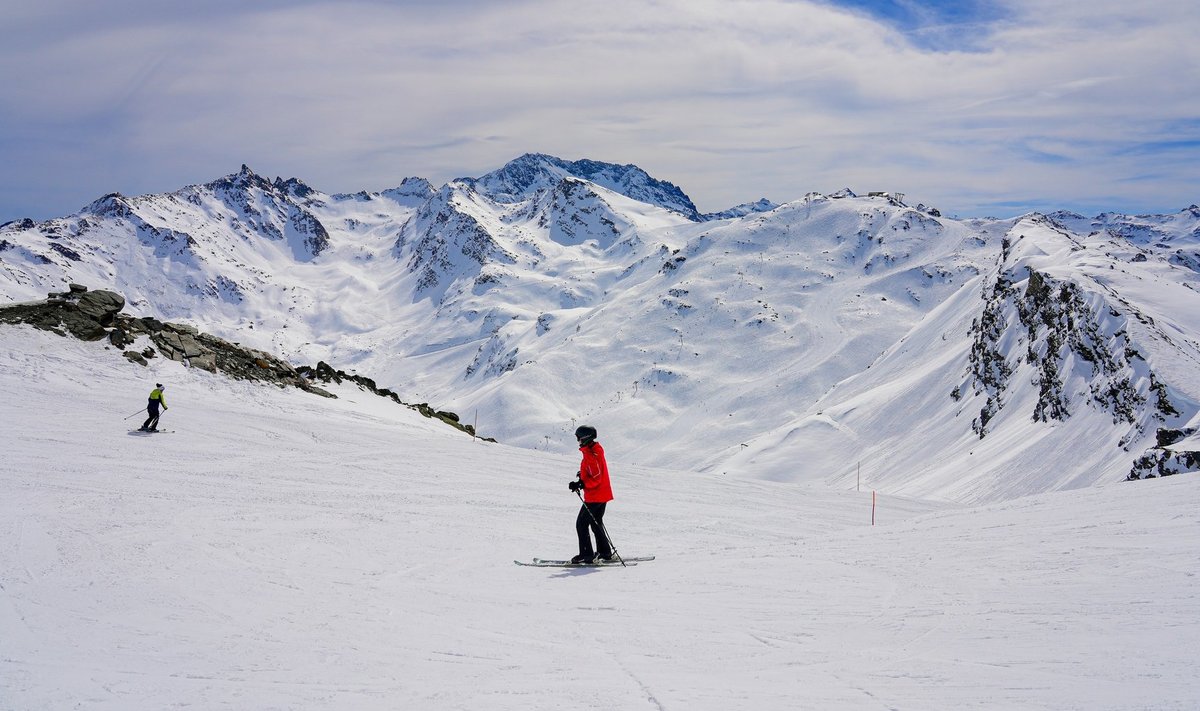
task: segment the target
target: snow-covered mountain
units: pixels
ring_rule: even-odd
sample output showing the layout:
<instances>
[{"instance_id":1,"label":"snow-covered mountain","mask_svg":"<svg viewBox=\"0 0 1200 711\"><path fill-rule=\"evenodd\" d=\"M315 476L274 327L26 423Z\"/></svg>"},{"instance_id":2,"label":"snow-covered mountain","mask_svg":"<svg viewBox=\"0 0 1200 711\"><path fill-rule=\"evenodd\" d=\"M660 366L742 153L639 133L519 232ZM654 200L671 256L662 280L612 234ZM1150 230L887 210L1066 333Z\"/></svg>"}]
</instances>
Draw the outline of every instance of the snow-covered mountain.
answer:
<instances>
[{"instance_id":1,"label":"snow-covered mountain","mask_svg":"<svg viewBox=\"0 0 1200 711\"><path fill-rule=\"evenodd\" d=\"M879 490L966 501L986 501L1125 478L1139 461L1167 466L1158 430L1178 431L1175 441L1190 442L1200 408L1200 207L1160 216L1037 214L1002 220L954 220L927 206L909 207L898 194L814 193L780 206L765 200L702 216L681 189L629 166L530 154L482 177L458 179L438 188L417 177L379 193L326 194L295 179L268 180L246 168L216 181L161 195L104 197L74 215L41 223L24 220L0 226L0 298L30 300L74 282L120 292L133 313L183 322L303 364L322 360L369 375L404 398L478 417L481 432L521 446L563 448L576 422L589 420L628 461L781 480L819 480L852 487L860 474Z\"/></svg>"},{"instance_id":2,"label":"snow-covered mountain","mask_svg":"<svg viewBox=\"0 0 1200 711\"><path fill-rule=\"evenodd\" d=\"M1118 229L1104 228L1080 236L1048 216L1030 215L1006 225L996 263L960 289L893 345L867 370L839 383L802 416L781 425L723 463L742 470L783 471L783 462L804 456L819 473L839 472L826 480L848 486L856 483L860 462L868 469L870 486L907 495L963 501L995 500L1123 478L1131 474L1131 462L1153 450L1133 476L1150 474L1151 465L1174 456L1155 447L1159 430L1194 432L1200 352L1200 307L1194 274L1177 265L1178 253L1195 253L1195 215L1190 210L1172 219L1114 221ZM1161 244L1133 245L1119 233L1148 223L1171 226Z\"/></svg>"}]
</instances>

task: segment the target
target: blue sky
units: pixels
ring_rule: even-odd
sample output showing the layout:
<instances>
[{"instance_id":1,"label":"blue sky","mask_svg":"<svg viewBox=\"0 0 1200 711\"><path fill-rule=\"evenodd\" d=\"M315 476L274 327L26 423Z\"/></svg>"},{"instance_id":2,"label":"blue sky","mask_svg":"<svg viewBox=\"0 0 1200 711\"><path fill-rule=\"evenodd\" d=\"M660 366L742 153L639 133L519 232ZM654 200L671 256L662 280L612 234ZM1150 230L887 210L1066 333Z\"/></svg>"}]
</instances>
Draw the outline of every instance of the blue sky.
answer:
<instances>
[{"instance_id":1,"label":"blue sky","mask_svg":"<svg viewBox=\"0 0 1200 711\"><path fill-rule=\"evenodd\" d=\"M936 51L984 49L983 41L990 29L1010 17L1004 3L991 0L930 0L922 2L915 0L827 0L829 6L848 11L861 13L889 26L905 35L906 40L921 48Z\"/></svg>"},{"instance_id":2,"label":"blue sky","mask_svg":"<svg viewBox=\"0 0 1200 711\"><path fill-rule=\"evenodd\" d=\"M610 0L601 4L548 0L414 2L291 0L181 2L48 0L37 3L0 0L6 38L0 45L0 221L68 215L102 194L163 192L235 172L243 162L267 176L298 177L329 193L385 189L414 174L435 181L482 174L527 151L634 164L683 187L706 212L765 196L779 202L838 189L898 191L950 214L1011 216L1030 210L1169 212L1200 201L1200 5L1192 0L965 0Z\"/></svg>"}]
</instances>

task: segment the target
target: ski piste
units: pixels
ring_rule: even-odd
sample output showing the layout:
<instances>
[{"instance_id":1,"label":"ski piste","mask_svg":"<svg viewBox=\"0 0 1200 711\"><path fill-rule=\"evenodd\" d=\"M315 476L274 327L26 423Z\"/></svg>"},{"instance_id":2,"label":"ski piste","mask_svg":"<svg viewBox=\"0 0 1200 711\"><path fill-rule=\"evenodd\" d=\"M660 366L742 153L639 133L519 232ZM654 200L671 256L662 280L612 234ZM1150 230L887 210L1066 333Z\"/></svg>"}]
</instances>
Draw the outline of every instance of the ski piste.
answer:
<instances>
[{"instance_id":1,"label":"ski piste","mask_svg":"<svg viewBox=\"0 0 1200 711\"><path fill-rule=\"evenodd\" d=\"M614 559L606 562L580 563L573 563L567 560L533 558L531 562L514 560L515 564L527 567L552 567L575 568L604 567L622 567L622 561ZM626 557L622 559L627 567L636 565L640 562L654 561L655 556Z\"/></svg>"}]
</instances>

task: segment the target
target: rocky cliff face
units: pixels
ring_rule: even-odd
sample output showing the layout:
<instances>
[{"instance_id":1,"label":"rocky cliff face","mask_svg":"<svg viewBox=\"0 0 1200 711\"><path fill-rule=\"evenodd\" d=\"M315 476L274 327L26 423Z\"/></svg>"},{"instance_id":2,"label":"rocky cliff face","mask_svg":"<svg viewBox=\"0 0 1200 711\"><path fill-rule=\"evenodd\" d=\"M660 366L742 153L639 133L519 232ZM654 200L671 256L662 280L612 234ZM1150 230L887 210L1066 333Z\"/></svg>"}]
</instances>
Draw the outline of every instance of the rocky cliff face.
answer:
<instances>
[{"instance_id":1,"label":"rocky cliff face","mask_svg":"<svg viewBox=\"0 0 1200 711\"><path fill-rule=\"evenodd\" d=\"M1038 396L1030 417L1037 422L1063 421L1078 407L1092 407L1111 413L1113 423L1130 425L1127 442L1141 437L1154 423L1163 423L1176 412L1162 383L1129 339L1128 322L1130 315L1117 310L1096 294L1085 294L1078 284L1056 279L1026 266L1024 276L1005 270L985 296L985 304L975 324L970 361L970 381L977 394L986 394L986 402L972 426L981 438L988 433L988 422L1005 406L1006 392L1015 377L1028 377L1038 388ZM1069 391L1066 384L1072 380L1087 386Z\"/></svg>"},{"instance_id":2,"label":"rocky cliff face","mask_svg":"<svg viewBox=\"0 0 1200 711\"><path fill-rule=\"evenodd\" d=\"M1161 345L1171 347L1173 337L1156 324L1154 317L1104 285L1104 275L1063 269L1063 261L1046 258L1055 250L1070 250L1081 264L1088 264L1087 251L1106 246L1080 242L1053 219L1034 217L1004 239L997 276L982 293L984 304L971 329L972 338L966 385L983 403L971 426L981 440L990 433L992 420L1010 407L1010 394L1020 392L1026 382L1036 387L1036 398L1024 400L1031 421L1050 424L1064 422L1085 409L1107 413L1120 436L1118 445L1126 451L1158 439L1134 464L1130 479L1196 469L1196 453L1163 451L1165 434L1195 415L1195 403L1173 389L1156 369L1154 354L1164 354ZM956 388L952 395L957 400L964 396L964 389ZM1037 236L1023 234L1025 229L1041 233ZM1140 264L1139 253L1129 259ZM1194 342L1187 350L1197 350Z\"/></svg>"}]
</instances>

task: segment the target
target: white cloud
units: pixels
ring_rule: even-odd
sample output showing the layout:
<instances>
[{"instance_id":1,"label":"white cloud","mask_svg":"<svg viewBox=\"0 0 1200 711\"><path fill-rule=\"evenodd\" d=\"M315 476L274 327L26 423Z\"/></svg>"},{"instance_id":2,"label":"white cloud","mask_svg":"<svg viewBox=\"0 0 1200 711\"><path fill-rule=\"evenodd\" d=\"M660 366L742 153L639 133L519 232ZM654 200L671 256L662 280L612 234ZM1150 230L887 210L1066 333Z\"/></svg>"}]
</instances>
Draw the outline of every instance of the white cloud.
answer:
<instances>
[{"instance_id":1,"label":"white cloud","mask_svg":"<svg viewBox=\"0 0 1200 711\"><path fill-rule=\"evenodd\" d=\"M69 25L26 15L21 40L0 48L0 74L3 78L0 196L33 184L45 197L27 209L0 197L0 221L28 213L61 214L104 192L166 190L229 172L245 161L264 173L294 175L330 191L386 187L413 173L437 180L487 171L528 150L638 164L690 192L703 210L764 196L779 200L841 187L899 190L962 215L984 212L989 205L1040 200L1070 208L1175 209L1195 201L1200 149L1182 142L1172 152L1120 152L1127 145L1168 140L1163 130L1183 127L1199 140L1200 51L1193 39L1200 15L1192 2L1010 3L1006 17L986 28L964 24L963 51L931 51L864 15L814 3L759 0L578 3L556 1L515 3L456 2L433 8L417 3L274 3L252 7L223 2L184 17L148 3L114 3ZM76 18L62 0L46 12ZM1130 179L1160 173L1158 181Z\"/></svg>"}]
</instances>

